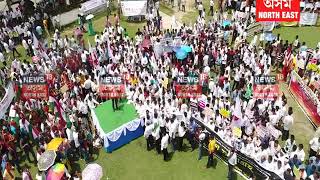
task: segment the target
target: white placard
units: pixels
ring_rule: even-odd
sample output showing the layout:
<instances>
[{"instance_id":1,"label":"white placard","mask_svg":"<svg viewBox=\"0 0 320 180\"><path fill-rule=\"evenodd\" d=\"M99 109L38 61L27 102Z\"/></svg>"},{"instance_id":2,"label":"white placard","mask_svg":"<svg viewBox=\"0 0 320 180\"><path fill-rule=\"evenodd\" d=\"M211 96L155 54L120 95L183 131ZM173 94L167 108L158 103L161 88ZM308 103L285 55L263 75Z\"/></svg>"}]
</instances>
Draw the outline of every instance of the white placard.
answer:
<instances>
[{"instance_id":1,"label":"white placard","mask_svg":"<svg viewBox=\"0 0 320 180\"><path fill-rule=\"evenodd\" d=\"M310 26L316 25L317 21L318 15L317 13L303 12L301 12L300 15L300 22L298 22L302 25L312 25Z\"/></svg>"},{"instance_id":2,"label":"white placard","mask_svg":"<svg viewBox=\"0 0 320 180\"><path fill-rule=\"evenodd\" d=\"M122 12L124 16L131 16L146 15L147 5L147 1L121 1L121 6Z\"/></svg>"}]
</instances>

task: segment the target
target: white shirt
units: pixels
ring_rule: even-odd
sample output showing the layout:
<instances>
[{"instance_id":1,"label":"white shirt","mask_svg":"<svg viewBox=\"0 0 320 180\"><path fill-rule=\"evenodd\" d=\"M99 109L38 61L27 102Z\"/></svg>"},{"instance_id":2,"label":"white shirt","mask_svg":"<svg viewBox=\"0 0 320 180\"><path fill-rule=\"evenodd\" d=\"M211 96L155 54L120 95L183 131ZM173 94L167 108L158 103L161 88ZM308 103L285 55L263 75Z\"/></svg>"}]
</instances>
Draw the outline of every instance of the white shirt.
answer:
<instances>
[{"instance_id":1,"label":"white shirt","mask_svg":"<svg viewBox=\"0 0 320 180\"><path fill-rule=\"evenodd\" d=\"M235 151L230 158L229 158L228 163L234 166L235 165L237 164L237 155ZM231 152L229 152L229 156L230 156Z\"/></svg>"},{"instance_id":2,"label":"white shirt","mask_svg":"<svg viewBox=\"0 0 320 180\"><path fill-rule=\"evenodd\" d=\"M151 125L147 125L145 128L144 137L147 138L152 134L153 126Z\"/></svg>"},{"instance_id":3,"label":"white shirt","mask_svg":"<svg viewBox=\"0 0 320 180\"><path fill-rule=\"evenodd\" d=\"M3 53L0 52L0 62L4 62L5 61L5 57L4 57Z\"/></svg>"},{"instance_id":4,"label":"white shirt","mask_svg":"<svg viewBox=\"0 0 320 180\"><path fill-rule=\"evenodd\" d=\"M91 88L92 81L89 79L87 79L84 83L84 88L88 90L89 89Z\"/></svg>"},{"instance_id":5,"label":"white shirt","mask_svg":"<svg viewBox=\"0 0 320 180\"><path fill-rule=\"evenodd\" d=\"M73 131L71 129L67 128L66 131L67 137L69 141L72 141L74 139L73 136Z\"/></svg>"},{"instance_id":6,"label":"white shirt","mask_svg":"<svg viewBox=\"0 0 320 180\"><path fill-rule=\"evenodd\" d=\"M310 147L313 151L317 152L320 148L320 144L318 140L318 137L313 138L311 141L310 139L309 145L310 143Z\"/></svg>"},{"instance_id":7,"label":"white shirt","mask_svg":"<svg viewBox=\"0 0 320 180\"><path fill-rule=\"evenodd\" d=\"M178 125L179 125L177 120L174 121L174 122L170 124L169 133L170 137L175 138L175 136L178 130Z\"/></svg>"},{"instance_id":8,"label":"white shirt","mask_svg":"<svg viewBox=\"0 0 320 180\"><path fill-rule=\"evenodd\" d=\"M27 173L25 172L23 172L22 175L22 180L30 180L30 179Z\"/></svg>"},{"instance_id":9,"label":"white shirt","mask_svg":"<svg viewBox=\"0 0 320 180\"><path fill-rule=\"evenodd\" d=\"M169 135L167 133L163 138L162 136L161 143L161 150L166 149L168 146Z\"/></svg>"},{"instance_id":10,"label":"white shirt","mask_svg":"<svg viewBox=\"0 0 320 180\"><path fill-rule=\"evenodd\" d=\"M86 63L87 59L87 57L85 53L82 53L81 56L82 63Z\"/></svg>"},{"instance_id":11,"label":"white shirt","mask_svg":"<svg viewBox=\"0 0 320 180\"><path fill-rule=\"evenodd\" d=\"M284 125L283 126L284 130L290 130L290 129L293 124L293 117L290 115L288 115L284 117L283 121Z\"/></svg>"},{"instance_id":12,"label":"white shirt","mask_svg":"<svg viewBox=\"0 0 320 180\"><path fill-rule=\"evenodd\" d=\"M305 159L305 153L303 149L301 150L297 150L297 155L298 159L300 159L303 163Z\"/></svg>"},{"instance_id":13,"label":"white shirt","mask_svg":"<svg viewBox=\"0 0 320 180\"><path fill-rule=\"evenodd\" d=\"M41 175L37 174L36 175L36 180L42 180L43 178Z\"/></svg>"},{"instance_id":14,"label":"white shirt","mask_svg":"<svg viewBox=\"0 0 320 180\"><path fill-rule=\"evenodd\" d=\"M183 137L184 136L186 132L184 127L180 126L179 125L178 132L179 137Z\"/></svg>"},{"instance_id":15,"label":"white shirt","mask_svg":"<svg viewBox=\"0 0 320 180\"><path fill-rule=\"evenodd\" d=\"M75 146L77 149L80 145L78 137L78 132L74 131L76 132L73 132L74 141L75 145Z\"/></svg>"},{"instance_id":16,"label":"white shirt","mask_svg":"<svg viewBox=\"0 0 320 180\"><path fill-rule=\"evenodd\" d=\"M86 104L85 103L81 101L78 106L78 110L83 114L87 114L88 113L88 109Z\"/></svg>"}]
</instances>

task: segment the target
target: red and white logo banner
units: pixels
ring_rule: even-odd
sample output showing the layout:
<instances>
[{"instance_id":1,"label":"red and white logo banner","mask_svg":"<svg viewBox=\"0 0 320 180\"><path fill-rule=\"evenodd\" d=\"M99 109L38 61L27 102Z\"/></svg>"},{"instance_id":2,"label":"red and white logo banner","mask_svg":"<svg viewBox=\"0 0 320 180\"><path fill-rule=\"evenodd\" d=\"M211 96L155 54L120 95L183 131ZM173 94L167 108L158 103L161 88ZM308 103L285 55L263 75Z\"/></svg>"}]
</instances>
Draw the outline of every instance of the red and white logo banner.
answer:
<instances>
[{"instance_id":1,"label":"red and white logo banner","mask_svg":"<svg viewBox=\"0 0 320 180\"><path fill-rule=\"evenodd\" d=\"M25 100L34 99L43 99L47 100L49 96L48 91L48 86L46 80L46 76L44 75L36 75L34 76L24 76L23 75L22 80L21 97Z\"/></svg>"},{"instance_id":2,"label":"red and white logo banner","mask_svg":"<svg viewBox=\"0 0 320 180\"><path fill-rule=\"evenodd\" d=\"M300 0L257 0L256 3L256 21L261 22L271 21L282 22L295 22L300 20Z\"/></svg>"},{"instance_id":3,"label":"red and white logo banner","mask_svg":"<svg viewBox=\"0 0 320 180\"><path fill-rule=\"evenodd\" d=\"M198 85L175 85L176 94L178 98L199 98L201 96L202 92L202 86Z\"/></svg>"},{"instance_id":4,"label":"red and white logo banner","mask_svg":"<svg viewBox=\"0 0 320 180\"><path fill-rule=\"evenodd\" d=\"M120 76L115 76L113 77L109 76L111 77L106 77L102 78L99 87L99 94L101 98L108 99L120 98L124 96L125 94L125 85L122 77Z\"/></svg>"}]
</instances>

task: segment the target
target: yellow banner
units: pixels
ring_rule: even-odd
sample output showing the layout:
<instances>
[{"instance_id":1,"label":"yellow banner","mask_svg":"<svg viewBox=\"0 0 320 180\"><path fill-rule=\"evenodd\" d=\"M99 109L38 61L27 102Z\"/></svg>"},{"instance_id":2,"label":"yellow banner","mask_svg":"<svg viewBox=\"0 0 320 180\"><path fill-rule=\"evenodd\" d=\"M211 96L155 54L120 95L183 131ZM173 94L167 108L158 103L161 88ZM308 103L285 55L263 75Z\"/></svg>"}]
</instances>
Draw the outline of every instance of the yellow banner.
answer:
<instances>
[{"instance_id":1,"label":"yellow banner","mask_svg":"<svg viewBox=\"0 0 320 180\"><path fill-rule=\"evenodd\" d=\"M281 26L288 26L286 27L297 26L298 24L298 22L285 22L281 23Z\"/></svg>"}]
</instances>

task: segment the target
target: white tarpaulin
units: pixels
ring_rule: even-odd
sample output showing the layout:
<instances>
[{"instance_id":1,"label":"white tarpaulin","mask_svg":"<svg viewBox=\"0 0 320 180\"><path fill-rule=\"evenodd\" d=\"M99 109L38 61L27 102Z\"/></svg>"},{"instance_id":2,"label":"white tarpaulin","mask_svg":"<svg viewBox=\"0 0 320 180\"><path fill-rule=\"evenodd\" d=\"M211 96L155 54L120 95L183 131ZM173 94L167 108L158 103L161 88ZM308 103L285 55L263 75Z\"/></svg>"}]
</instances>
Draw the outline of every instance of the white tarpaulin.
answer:
<instances>
[{"instance_id":1,"label":"white tarpaulin","mask_svg":"<svg viewBox=\"0 0 320 180\"><path fill-rule=\"evenodd\" d=\"M317 13L303 12L301 12L300 15L300 22L298 22L302 25L316 25L317 21L318 15Z\"/></svg>"},{"instance_id":2,"label":"white tarpaulin","mask_svg":"<svg viewBox=\"0 0 320 180\"><path fill-rule=\"evenodd\" d=\"M275 25L275 22L264 22L263 25L263 31L265 32L269 32L273 30Z\"/></svg>"},{"instance_id":3,"label":"white tarpaulin","mask_svg":"<svg viewBox=\"0 0 320 180\"><path fill-rule=\"evenodd\" d=\"M147 1L121 1L121 8L124 16L131 16L146 15L147 5Z\"/></svg>"},{"instance_id":4,"label":"white tarpaulin","mask_svg":"<svg viewBox=\"0 0 320 180\"><path fill-rule=\"evenodd\" d=\"M109 1L105 0L91 0L81 4L81 6L80 11L85 15L89 14L94 13L97 11L104 9L104 7L108 7Z\"/></svg>"}]
</instances>

